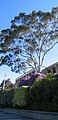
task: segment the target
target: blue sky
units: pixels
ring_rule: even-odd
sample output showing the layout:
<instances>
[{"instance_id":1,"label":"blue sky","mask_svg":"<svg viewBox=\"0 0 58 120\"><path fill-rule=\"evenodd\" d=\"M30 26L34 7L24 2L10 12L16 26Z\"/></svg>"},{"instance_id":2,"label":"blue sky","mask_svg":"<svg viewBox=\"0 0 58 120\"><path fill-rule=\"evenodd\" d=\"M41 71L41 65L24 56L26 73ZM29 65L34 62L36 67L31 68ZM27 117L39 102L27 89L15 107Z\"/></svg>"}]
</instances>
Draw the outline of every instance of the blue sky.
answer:
<instances>
[{"instance_id":1,"label":"blue sky","mask_svg":"<svg viewBox=\"0 0 58 120\"><path fill-rule=\"evenodd\" d=\"M37 0L0 0L0 33L2 29L10 28L11 22L11 20L21 12L29 13L33 10L35 10L40 11L38 10L45 11L49 11L49 13L52 9L52 7L57 7L58 5L58 0L39 0L41 1ZM58 45L54 45L56 46L46 55L44 63L44 66L47 66L53 63L58 62ZM13 83L15 82L15 78L20 75L18 74L16 74L11 72L10 68L9 68L6 66L1 66L0 69L0 83L4 78L7 79L5 78L10 78L10 79ZM5 75L6 73L6 77L4 77Z\"/></svg>"}]
</instances>

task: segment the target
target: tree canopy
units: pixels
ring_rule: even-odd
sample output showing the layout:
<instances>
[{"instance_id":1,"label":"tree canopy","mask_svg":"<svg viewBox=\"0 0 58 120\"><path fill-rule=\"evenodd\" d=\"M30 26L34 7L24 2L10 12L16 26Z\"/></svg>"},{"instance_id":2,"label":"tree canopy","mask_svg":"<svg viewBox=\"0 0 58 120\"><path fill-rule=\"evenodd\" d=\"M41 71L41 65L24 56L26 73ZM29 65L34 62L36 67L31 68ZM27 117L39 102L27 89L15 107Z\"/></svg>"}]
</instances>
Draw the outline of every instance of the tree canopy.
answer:
<instances>
[{"instance_id":1,"label":"tree canopy","mask_svg":"<svg viewBox=\"0 0 58 120\"><path fill-rule=\"evenodd\" d=\"M58 43L58 7L52 9L52 12L48 12L36 11L33 10L30 14L21 13L20 12L18 16L14 17L14 20L11 21L11 25L9 29L2 30L0 36L0 65L5 64L11 67L11 70L17 72L15 73L19 72L23 72L30 68L35 68L36 70L38 69L40 73L41 66L43 65L43 62L46 54L53 48L56 43Z\"/></svg>"}]
</instances>

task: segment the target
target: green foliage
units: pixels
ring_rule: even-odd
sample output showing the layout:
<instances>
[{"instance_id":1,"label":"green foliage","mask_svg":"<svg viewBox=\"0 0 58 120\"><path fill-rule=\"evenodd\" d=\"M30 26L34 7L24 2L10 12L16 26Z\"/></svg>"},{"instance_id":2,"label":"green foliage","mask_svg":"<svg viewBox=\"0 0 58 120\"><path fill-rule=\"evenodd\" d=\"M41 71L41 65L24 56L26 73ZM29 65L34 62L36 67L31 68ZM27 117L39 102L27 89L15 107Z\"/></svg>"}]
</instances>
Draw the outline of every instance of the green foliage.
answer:
<instances>
[{"instance_id":1,"label":"green foliage","mask_svg":"<svg viewBox=\"0 0 58 120\"><path fill-rule=\"evenodd\" d=\"M25 93L25 98L27 105L28 106L29 106L31 102L31 98L30 89L32 87L27 87Z\"/></svg>"},{"instance_id":2,"label":"green foliage","mask_svg":"<svg viewBox=\"0 0 58 120\"><path fill-rule=\"evenodd\" d=\"M27 105L27 104L25 100L25 92L26 88L21 87L16 89L15 88L15 93L14 94L12 102L13 100L13 106L18 107L16 106L23 107Z\"/></svg>"},{"instance_id":3,"label":"green foliage","mask_svg":"<svg viewBox=\"0 0 58 120\"><path fill-rule=\"evenodd\" d=\"M7 106L7 92L9 91L2 90L1 93L2 91L1 100L1 105L3 106Z\"/></svg>"},{"instance_id":4,"label":"green foliage","mask_svg":"<svg viewBox=\"0 0 58 120\"><path fill-rule=\"evenodd\" d=\"M0 93L0 103L2 107L12 107L12 102L14 91L15 90L1 90Z\"/></svg>"},{"instance_id":5,"label":"green foliage","mask_svg":"<svg viewBox=\"0 0 58 120\"><path fill-rule=\"evenodd\" d=\"M2 90L0 90L0 108L1 106L1 100L2 94Z\"/></svg>"},{"instance_id":6,"label":"green foliage","mask_svg":"<svg viewBox=\"0 0 58 120\"><path fill-rule=\"evenodd\" d=\"M26 97L27 96L26 98L29 98L25 100L27 100L27 102L29 105L30 109L41 110L45 111L43 110L48 111L58 111L58 80L52 79L54 80L50 79L52 80L48 79L42 79L44 80L39 80L35 81L34 85L28 90L27 91Z\"/></svg>"},{"instance_id":7,"label":"green foliage","mask_svg":"<svg viewBox=\"0 0 58 120\"><path fill-rule=\"evenodd\" d=\"M21 13L17 16L13 18L15 19L11 21L11 24L10 29L2 30L0 36L0 48L1 46L0 52L1 56L0 54L0 65L6 64L6 65L10 66L12 71L19 72L24 72L29 68L33 68L37 69L38 66L39 70L40 73L41 66L42 67L45 56L55 45L57 42L58 44L58 21L57 17L58 13L58 9L57 6L55 10L56 12L56 16L54 12L52 12L53 10L53 8L51 12L47 12L37 11L33 10L30 14Z\"/></svg>"},{"instance_id":8,"label":"green foliage","mask_svg":"<svg viewBox=\"0 0 58 120\"><path fill-rule=\"evenodd\" d=\"M12 89L8 90L7 95L7 105L8 107L12 107L13 106L13 102L12 101L14 93L14 89L10 90Z\"/></svg>"},{"instance_id":9,"label":"green foliage","mask_svg":"<svg viewBox=\"0 0 58 120\"><path fill-rule=\"evenodd\" d=\"M53 77L53 73L48 73L45 78L45 79L49 80L53 80L54 78Z\"/></svg>"},{"instance_id":10,"label":"green foliage","mask_svg":"<svg viewBox=\"0 0 58 120\"><path fill-rule=\"evenodd\" d=\"M33 86L25 88L23 87L17 88L14 90L5 90L7 89L3 90L0 90L0 108L1 106L4 107L16 107L26 109L38 110L47 111L57 111L58 113L58 79L50 79L51 76L47 76L47 77L41 80L37 78L34 83Z\"/></svg>"}]
</instances>

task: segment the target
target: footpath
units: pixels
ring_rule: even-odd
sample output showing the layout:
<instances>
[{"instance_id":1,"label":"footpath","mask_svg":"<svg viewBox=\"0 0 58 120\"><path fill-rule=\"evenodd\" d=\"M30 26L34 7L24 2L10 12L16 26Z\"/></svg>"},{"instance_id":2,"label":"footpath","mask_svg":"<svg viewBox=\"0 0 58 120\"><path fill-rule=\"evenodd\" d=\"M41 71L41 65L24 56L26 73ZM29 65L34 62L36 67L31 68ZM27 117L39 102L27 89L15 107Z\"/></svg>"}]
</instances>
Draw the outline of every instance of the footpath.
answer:
<instances>
[{"instance_id":1,"label":"footpath","mask_svg":"<svg viewBox=\"0 0 58 120\"><path fill-rule=\"evenodd\" d=\"M8 108L2 108L4 109L0 109L0 110L5 112L17 114L18 115L27 117L31 119L44 120L58 120L58 113L54 112L45 112L39 111L25 110L16 109Z\"/></svg>"}]
</instances>

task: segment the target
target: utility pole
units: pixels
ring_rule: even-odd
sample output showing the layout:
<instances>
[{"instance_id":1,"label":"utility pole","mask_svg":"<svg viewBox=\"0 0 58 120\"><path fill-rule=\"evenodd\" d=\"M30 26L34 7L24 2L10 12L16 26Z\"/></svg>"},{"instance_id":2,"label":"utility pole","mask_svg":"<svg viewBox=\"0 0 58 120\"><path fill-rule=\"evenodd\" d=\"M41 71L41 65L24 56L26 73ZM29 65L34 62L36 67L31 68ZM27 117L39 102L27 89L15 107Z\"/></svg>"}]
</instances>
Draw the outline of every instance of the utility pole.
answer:
<instances>
[{"instance_id":1,"label":"utility pole","mask_svg":"<svg viewBox=\"0 0 58 120\"><path fill-rule=\"evenodd\" d=\"M5 73L4 78L3 89L5 88L5 79L6 75Z\"/></svg>"}]
</instances>

